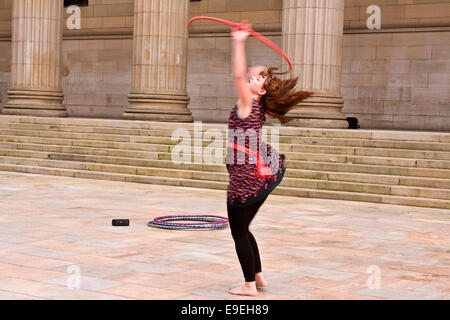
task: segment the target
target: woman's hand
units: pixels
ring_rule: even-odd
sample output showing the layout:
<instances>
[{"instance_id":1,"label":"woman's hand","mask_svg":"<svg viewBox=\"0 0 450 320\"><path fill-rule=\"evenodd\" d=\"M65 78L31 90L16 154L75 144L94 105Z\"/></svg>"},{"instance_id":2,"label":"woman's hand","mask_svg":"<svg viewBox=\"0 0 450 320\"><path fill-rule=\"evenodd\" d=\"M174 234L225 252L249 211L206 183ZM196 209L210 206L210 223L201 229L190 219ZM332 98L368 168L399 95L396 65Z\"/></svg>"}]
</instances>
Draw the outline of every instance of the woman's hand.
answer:
<instances>
[{"instance_id":1,"label":"woman's hand","mask_svg":"<svg viewBox=\"0 0 450 320\"><path fill-rule=\"evenodd\" d=\"M247 20L243 20L239 25L243 28L244 29L242 29L235 27L232 28L231 37L232 35L233 40L237 41L242 42L246 40L250 34L251 33L247 30L245 29L249 29L251 28L251 24L248 23Z\"/></svg>"}]
</instances>

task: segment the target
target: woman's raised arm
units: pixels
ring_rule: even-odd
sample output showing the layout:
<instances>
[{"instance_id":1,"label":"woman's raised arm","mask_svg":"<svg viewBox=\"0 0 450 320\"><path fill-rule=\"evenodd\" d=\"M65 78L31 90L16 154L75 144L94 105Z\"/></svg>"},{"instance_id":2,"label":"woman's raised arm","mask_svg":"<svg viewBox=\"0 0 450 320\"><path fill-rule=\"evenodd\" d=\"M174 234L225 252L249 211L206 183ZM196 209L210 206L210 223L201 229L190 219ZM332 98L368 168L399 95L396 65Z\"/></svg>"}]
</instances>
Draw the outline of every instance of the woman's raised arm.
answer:
<instances>
[{"instance_id":1,"label":"woman's raised arm","mask_svg":"<svg viewBox=\"0 0 450 320\"><path fill-rule=\"evenodd\" d=\"M232 46L232 70L235 87L239 98L237 105L239 114L242 118L246 118L251 113L252 103L252 99L251 92L247 83L247 64L245 50L245 42L250 34L249 32L238 28L233 28L232 33L232 37L233 41ZM244 23L240 23L244 27L249 28L251 25Z\"/></svg>"}]
</instances>

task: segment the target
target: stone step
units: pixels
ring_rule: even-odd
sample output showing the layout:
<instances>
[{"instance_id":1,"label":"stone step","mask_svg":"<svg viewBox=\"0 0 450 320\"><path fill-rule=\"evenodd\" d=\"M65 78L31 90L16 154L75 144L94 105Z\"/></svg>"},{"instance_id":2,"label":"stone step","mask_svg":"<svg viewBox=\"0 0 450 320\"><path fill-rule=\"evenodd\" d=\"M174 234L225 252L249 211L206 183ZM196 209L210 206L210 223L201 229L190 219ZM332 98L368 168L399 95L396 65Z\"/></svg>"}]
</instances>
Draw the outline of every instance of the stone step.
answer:
<instances>
[{"instance_id":1,"label":"stone step","mask_svg":"<svg viewBox=\"0 0 450 320\"><path fill-rule=\"evenodd\" d=\"M179 139L171 139L173 130L157 130L109 128L84 127L74 126L65 126L41 125L14 123L6 123L5 125L8 129L4 128L1 134L8 135L36 136L56 138L90 140L109 141L137 142L159 144L178 144ZM450 151L450 143L434 142L429 141L425 142L407 141L379 140L357 138L357 139L344 138L316 137L301 137L287 136L279 135L279 143L283 144L302 145L338 146L357 147L361 147L414 150L437 151ZM222 138L224 142L227 134L225 129L220 131ZM202 145L206 146L210 144L210 141L204 140ZM267 136L264 141L270 136L270 131Z\"/></svg>"},{"instance_id":2,"label":"stone step","mask_svg":"<svg viewBox=\"0 0 450 320\"><path fill-rule=\"evenodd\" d=\"M228 173L211 172L177 169L128 166L123 165L83 162L40 159L34 158L34 159L10 157L0 157L0 163L7 164L56 168L118 173L138 175L201 180L229 182ZM299 178L292 178L286 177L280 185L295 188L304 188L320 190L328 190L350 192L361 192L371 194L381 194L407 196L450 200L450 190L445 190L433 188L423 188L404 186L396 186L376 184L335 181L329 181Z\"/></svg>"},{"instance_id":3,"label":"stone step","mask_svg":"<svg viewBox=\"0 0 450 320\"><path fill-rule=\"evenodd\" d=\"M367 174L395 175L402 176L427 177L450 179L450 171L448 170L421 168L413 168L399 167L370 165L351 164L347 164L335 163L337 164L319 162L305 161L293 161L288 158L287 165L297 169L318 171L339 172L368 173Z\"/></svg>"},{"instance_id":4,"label":"stone step","mask_svg":"<svg viewBox=\"0 0 450 320\"><path fill-rule=\"evenodd\" d=\"M83 170L104 172L150 176L159 176L173 178L177 178L218 181L228 182L228 174L224 172L212 172L170 168L158 167L145 167L125 165L74 161L31 158L9 157L2 156L0 159L0 163L9 164L55 168L66 169Z\"/></svg>"},{"instance_id":5,"label":"stone step","mask_svg":"<svg viewBox=\"0 0 450 320\"><path fill-rule=\"evenodd\" d=\"M0 142L6 142L27 143L47 145L75 146L96 148L128 150L153 151L156 152L170 152L171 146L167 145L157 144L133 143L109 141L83 140L68 139L52 138L36 137L28 136L10 136L0 135Z\"/></svg>"},{"instance_id":6,"label":"stone step","mask_svg":"<svg viewBox=\"0 0 450 320\"><path fill-rule=\"evenodd\" d=\"M330 164L345 164L350 166L366 165L361 167L371 166L376 167L391 167L395 170L398 168L407 174L408 174L406 168L401 168L404 167L446 169L450 168L450 160L421 160L402 158L389 158L369 156L364 157L362 156L328 154L314 153L307 153L289 152L283 151L289 161L294 160L306 162ZM160 153L160 159L170 160L172 157L171 153ZM193 155L191 155L191 159L193 159ZM222 153L225 154L225 149ZM387 171L392 172L392 169Z\"/></svg>"},{"instance_id":7,"label":"stone step","mask_svg":"<svg viewBox=\"0 0 450 320\"><path fill-rule=\"evenodd\" d=\"M158 138L131 136L133 137L120 136L121 139L108 141L98 140L81 140L74 138L51 138L38 135L45 135L48 133L35 133L35 135L0 135L0 142L9 142L43 144L70 145L74 145L99 148L121 149L134 150L170 152L173 148L180 147L176 144L172 145L168 144L154 143L145 142L157 139ZM391 158L410 158L428 160L450 161L450 152L434 151L401 150L365 147L343 147L329 146L284 144L280 143L277 149L282 153L292 152L295 153L310 153L329 154L345 156L365 156ZM204 147L208 146L211 142L201 140ZM192 144L197 145L194 139ZM225 142L221 143L225 147ZM195 146L191 147L195 150ZM3 132L8 130L1 130Z\"/></svg>"},{"instance_id":8,"label":"stone step","mask_svg":"<svg viewBox=\"0 0 450 320\"><path fill-rule=\"evenodd\" d=\"M45 174L60 174L101 179L175 185L226 190L229 178L224 163L210 164L189 163L185 164L175 164L171 151L179 147L179 139L172 140L172 135L177 128L181 134L189 133L195 143L204 146L200 149L192 147L187 154L192 161L194 151L203 152L212 142L202 138L202 133L213 133L226 138L227 124L183 123L75 118L55 118L0 115L0 169ZM263 140L271 141L270 131L279 133L279 144L269 142L286 155L288 171L281 185L275 189L274 194L345 200L350 200L444 208L450 208L450 132L389 131L279 127L264 126L268 134ZM224 156L227 150L222 148L218 150Z\"/></svg>"},{"instance_id":9,"label":"stone step","mask_svg":"<svg viewBox=\"0 0 450 320\"><path fill-rule=\"evenodd\" d=\"M368 165L349 162L344 163L338 162L326 162L302 160L306 154L292 153L285 153L287 158L287 167L295 169L299 169L313 171L346 172L374 174L419 177L441 178L450 179L450 171L446 170L423 167L409 167L393 166L394 162L387 165ZM132 158L147 160L164 160L172 162L172 154L167 152L151 152L144 151L97 148L73 146L48 145L8 142L0 142L0 148L7 149L30 150L54 153L58 153L80 155L92 155L113 157ZM210 170L219 171L224 169L223 167L225 163L224 160L218 166L202 164ZM405 160L403 159L398 159L400 164ZM190 155L191 162L195 158ZM444 161L445 167L449 164ZM329 159L333 159L337 156L333 156ZM347 158L353 156L343 156ZM322 155L326 157L331 155ZM426 164L427 162L421 163Z\"/></svg>"},{"instance_id":10,"label":"stone step","mask_svg":"<svg viewBox=\"0 0 450 320\"><path fill-rule=\"evenodd\" d=\"M367 156L378 157L405 158L416 159L439 160L450 160L450 152L428 151L407 150L385 149L381 148L347 147L328 146L306 145L291 145L291 152L305 153L315 153L345 155Z\"/></svg>"},{"instance_id":11,"label":"stone step","mask_svg":"<svg viewBox=\"0 0 450 320\"><path fill-rule=\"evenodd\" d=\"M125 174L79 170L64 169L30 166L6 164L0 164L0 171L6 171L53 175L83 178L120 181L178 186L214 189L223 190L225 196L227 182L205 181L190 179L144 176ZM353 201L359 201L403 205L425 207L446 209L450 209L450 201L444 200L425 198L387 195L377 195L361 193L332 191L324 190L314 190L303 188L293 188L285 187L280 185L271 193L277 195L330 199Z\"/></svg>"},{"instance_id":12,"label":"stone step","mask_svg":"<svg viewBox=\"0 0 450 320\"><path fill-rule=\"evenodd\" d=\"M432 199L428 198L408 197L388 195L378 195L359 193L342 192L321 190L315 190L283 187L279 186L273 192L273 194L277 194L301 197L310 198L332 199L342 201L342 200L349 201L360 201L378 203L423 207L446 209L450 209L450 201L446 200Z\"/></svg>"},{"instance_id":13,"label":"stone step","mask_svg":"<svg viewBox=\"0 0 450 320\"><path fill-rule=\"evenodd\" d=\"M226 190L227 186L227 182L205 181L200 180L152 176L148 176L125 174L121 173L101 172L94 171L57 168L22 165L6 164L0 163L0 171L10 171L39 174L54 175L72 177L119 181L144 183L191 187L195 187L209 189L217 189Z\"/></svg>"},{"instance_id":14,"label":"stone step","mask_svg":"<svg viewBox=\"0 0 450 320\"><path fill-rule=\"evenodd\" d=\"M189 163L177 164L171 161L154 159L131 158L91 155L85 155L47 152L11 149L0 149L0 156L19 158L30 158L54 160L97 163L150 168L184 169L200 171L224 173L228 174L228 172L223 164L207 164ZM285 176L291 178L295 178L349 182L390 185L397 185L445 189L450 189L450 179L445 179L418 177L410 177L390 175L371 174L348 172L338 172L306 170L291 168L292 164L291 161Z\"/></svg>"},{"instance_id":15,"label":"stone step","mask_svg":"<svg viewBox=\"0 0 450 320\"><path fill-rule=\"evenodd\" d=\"M450 143L450 132L402 131L376 130L368 130L360 129L356 130L342 129L328 129L314 128L267 126L266 124L266 128L279 130L280 135L294 136L323 137L365 139L382 140L409 141L436 142ZM198 126L200 122L188 123L164 122L129 120L97 119L81 118L61 118L0 115L0 123L11 123L34 124L49 125L72 126L80 126L102 128L139 129L174 130L174 129L183 128L187 130L193 130L194 126ZM203 130L210 129L223 129L227 127L227 124L205 123L200 123Z\"/></svg>"}]
</instances>

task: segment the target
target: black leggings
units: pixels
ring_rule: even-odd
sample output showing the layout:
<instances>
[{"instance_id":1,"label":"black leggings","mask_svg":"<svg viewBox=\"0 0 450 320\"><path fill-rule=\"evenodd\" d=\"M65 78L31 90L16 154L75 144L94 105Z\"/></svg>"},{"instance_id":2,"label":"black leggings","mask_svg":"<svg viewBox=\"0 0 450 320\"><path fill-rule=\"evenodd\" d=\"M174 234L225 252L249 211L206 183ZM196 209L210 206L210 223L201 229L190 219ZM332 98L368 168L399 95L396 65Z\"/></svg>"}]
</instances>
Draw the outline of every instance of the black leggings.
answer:
<instances>
[{"instance_id":1,"label":"black leggings","mask_svg":"<svg viewBox=\"0 0 450 320\"><path fill-rule=\"evenodd\" d=\"M246 282L251 282L255 281L255 274L262 271L260 257L258 247L255 239L249 229L250 223L267 197L258 202L244 207L235 207L227 204L228 217L231 233L234 240L237 254L244 276Z\"/></svg>"}]
</instances>

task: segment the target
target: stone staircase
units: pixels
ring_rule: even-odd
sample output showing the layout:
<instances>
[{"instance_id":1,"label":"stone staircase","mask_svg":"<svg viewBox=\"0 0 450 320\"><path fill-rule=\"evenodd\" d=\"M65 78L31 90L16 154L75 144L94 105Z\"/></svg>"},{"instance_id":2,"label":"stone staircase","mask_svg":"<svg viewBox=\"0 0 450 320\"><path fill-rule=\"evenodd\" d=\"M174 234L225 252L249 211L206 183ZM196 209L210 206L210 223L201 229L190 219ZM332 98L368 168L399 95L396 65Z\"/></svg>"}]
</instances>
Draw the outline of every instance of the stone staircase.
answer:
<instances>
[{"instance_id":1,"label":"stone staircase","mask_svg":"<svg viewBox=\"0 0 450 320\"><path fill-rule=\"evenodd\" d=\"M222 133L221 150L225 156L226 124L202 124L202 130L194 130L199 123L172 123L140 121L72 118L55 118L0 115L0 171L9 171L122 181L227 190L228 176L223 155L221 164L194 162L194 154L200 154L211 143L211 139L201 139L201 133L216 131ZM450 209L450 133L433 132L323 129L265 126L271 144L270 136L271 130L279 130L279 152L286 154L288 170L282 183L274 190L273 194L294 196L371 202ZM179 143L179 139L172 141L172 133L177 129L183 129L192 136L191 162L178 164L172 161L172 151Z\"/></svg>"}]
</instances>

